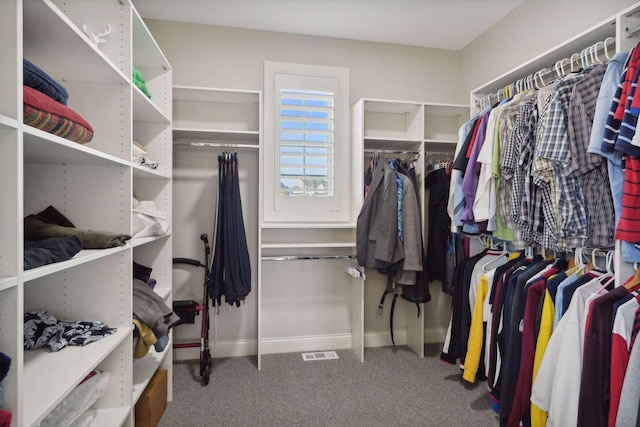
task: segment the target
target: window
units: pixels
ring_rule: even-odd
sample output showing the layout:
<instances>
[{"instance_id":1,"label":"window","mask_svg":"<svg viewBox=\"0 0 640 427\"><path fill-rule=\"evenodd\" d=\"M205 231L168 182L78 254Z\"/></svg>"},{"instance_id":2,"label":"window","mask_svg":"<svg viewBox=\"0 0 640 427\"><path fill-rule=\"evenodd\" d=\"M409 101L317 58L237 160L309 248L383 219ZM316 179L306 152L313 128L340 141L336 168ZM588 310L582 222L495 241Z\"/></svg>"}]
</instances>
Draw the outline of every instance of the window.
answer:
<instances>
[{"instance_id":1,"label":"window","mask_svg":"<svg viewBox=\"0 0 640 427\"><path fill-rule=\"evenodd\" d=\"M287 222L303 222L314 221L323 222L348 221L349 215L350 164L348 90L348 71L344 68L265 62L265 136L264 221Z\"/></svg>"}]
</instances>

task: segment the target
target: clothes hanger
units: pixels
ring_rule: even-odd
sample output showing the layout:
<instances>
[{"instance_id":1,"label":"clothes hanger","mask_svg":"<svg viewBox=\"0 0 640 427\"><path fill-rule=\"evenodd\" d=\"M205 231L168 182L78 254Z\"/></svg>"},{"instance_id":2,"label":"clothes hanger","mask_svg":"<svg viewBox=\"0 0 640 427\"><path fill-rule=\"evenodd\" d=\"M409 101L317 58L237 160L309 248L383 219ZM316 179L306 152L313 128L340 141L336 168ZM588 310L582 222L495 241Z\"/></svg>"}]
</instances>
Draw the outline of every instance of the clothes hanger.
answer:
<instances>
[{"instance_id":1,"label":"clothes hanger","mask_svg":"<svg viewBox=\"0 0 640 427\"><path fill-rule=\"evenodd\" d=\"M611 40L615 45L615 38L613 37L609 37L604 41L603 46L604 44L604 53L607 60L611 60L613 57L611 56L610 58L607 48L607 46Z\"/></svg>"},{"instance_id":2,"label":"clothes hanger","mask_svg":"<svg viewBox=\"0 0 640 427\"><path fill-rule=\"evenodd\" d=\"M631 280L624 284L624 287L629 290L631 290L640 285L640 269L638 269L638 267L637 263L634 263L634 268L635 272L633 278L632 276Z\"/></svg>"},{"instance_id":3,"label":"clothes hanger","mask_svg":"<svg viewBox=\"0 0 640 427\"><path fill-rule=\"evenodd\" d=\"M580 71L580 67L576 70L573 69L573 65L575 62L576 66L578 64L578 60L580 60L580 54L576 53L575 53L571 55L570 60L570 71L573 72Z\"/></svg>"},{"instance_id":4,"label":"clothes hanger","mask_svg":"<svg viewBox=\"0 0 640 427\"><path fill-rule=\"evenodd\" d=\"M604 47L604 43L605 42L602 41L598 42L594 45L593 50L595 61L598 64L603 64L603 61L599 58L598 53L598 46L602 45L603 49Z\"/></svg>"}]
</instances>

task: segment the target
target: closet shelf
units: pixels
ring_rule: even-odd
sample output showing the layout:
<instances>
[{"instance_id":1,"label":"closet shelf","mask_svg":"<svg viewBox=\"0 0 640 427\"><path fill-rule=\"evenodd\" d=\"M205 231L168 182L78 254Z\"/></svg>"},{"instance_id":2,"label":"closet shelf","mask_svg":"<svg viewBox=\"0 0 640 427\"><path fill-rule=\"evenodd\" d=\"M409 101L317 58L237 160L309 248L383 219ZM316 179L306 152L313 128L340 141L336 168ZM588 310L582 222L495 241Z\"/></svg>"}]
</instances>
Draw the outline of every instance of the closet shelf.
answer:
<instances>
[{"instance_id":1,"label":"closet shelf","mask_svg":"<svg viewBox=\"0 0 640 427\"><path fill-rule=\"evenodd\" d=\"M110 166L119 165L128 167L130 162L126 160L102 152L92 148L89 146L76 143L30 126L23 125L24 137L24 157L26 163L43 164L71 164L101 166Z\"/></svg>"},{"instance_id":2,"label":"closet shelf","mask_svg":"<svg viewBox=\"0 0 640 427\"><path fill-rule=\"evenodd\" d=\"M170 124L171 120L154 104L153 100L148 98L137 86L133 86L133 118L134 122L147 122L165 124Z\"/></svg>"},{"instance_id":3,"label":"closet shelf","mask_svg":"<svg viewBox=\"0 0 640 427\"><path fill-rule=\"evenodd\" d=\"M259 93L254 91L221 89L215 88L173 85L173 101L180 101L197 102L208 103L235 104L258 104L259 100Z\"/></svg>"},{"instance_id":4,"label":"closet shelf","mask_svg":"<svg viewBox=\"0 0 640 427\"><path fill-rule=\"evenodd\" d=\"M142 246L147 244L153 242L167 238L172 235L170 234L172 233L166 233L168 234L158 236L154 236L141 238L135 238L131 239L131 244L134 248Z\"/></svg>"},{"instance_id":5,"label":"closet shelf","mask_svg":"<svg viewBox=\"0 0 640 427\"><path fill-rule=\"evenodd\" d=\"M261 249L294 249L298 248L302 249L309 248L355 248L356 246L355 242L328 242L326 243L265 243L261 244Z\"/></svg>"},{"instance_id":6,"label":"closet shelf","mask_svg":"<svg viewBox=\"0 0 640 427\"><path fill-rule=\"evenodd\" d=\"M133 401L135 405L154 373L158 368L164 359L167 352L172 351L173 343L173 339L170 333L170 339L164 351L160 353L156 352L153 346L150 348L148 353L142 358L134 360L133 372Z\"/></svg>"},{"instance_id":7,"label":"closet shelf","mask_svg":"<svg viewBox=\"0 0 640 427\"><path fill-rule=\"evenodd\" d=\"M417 145L422 143L422 138L418 139L407 138L383 137L364 136L364 144L365 148L370 149L390 149L394 148L403 149L415 149Z\"/></svg>"},{"instance_id":8,"label":"closet shelf","mask_svg":"<svg viewBox=\"0 0 640 427\"><path fill-rule=\"evenodd\" d=\"M30 426L40 421L52 409L94 368L116 347L131 335L132 327L118 327L118 331L112 335L82 347L69 346L57 352L51 352L48 347L35 350L24 350L24 384L38 384L38 387L30 387L29 396L24 401L24 425ZM45 383L41 379L46 379Z\"/></svg>"},{"instance_id":9,"label":"closet shelf","mask_svg":"<svg viewBox=\"0 0 640 427\"><path fill-rule=\"evenodd\" d=\"M24 272L22 278L24 282L27 282L33 280L61 271L65 270L90 262L128 250L130 246L128 245L113 248L103 249L86 249L81 251L70 260L59 262L28 270Z\"/></svg>"},{"instance_id":10,"label":"closet shelf","mask_svg":"<svg viewBox=\"0 0 640 427\"><path fill-rule=\"evenodd\" d=\"M209 142L218 141L222 142L226 141L233 142L253 142L257 145L259 141L259 131L239 131L216 129L204 129L181 127L174 126L173 131L174 140L180 141L188 143L192 142Z\"/></svg>"},{"instance_id":11,"label":"closet shelf","mask_svg":"<svg viewBox=\"0 0 640 427\"><path fill-rule=\"evenodd\" d=\"M171 294L172 290L171 288L163 287L162 287L158 285L155 287L154 288L154 292L159 295L162 299L165 299Z\"/></svg>"},{"instance_id":12,"label":"closet shelf","mask_svg":"<svg viewBox=\"0 0 640 427\"><path fill-rule=\"evenodd\" d=\"M97 409L96 413L96 417L92 423L92 427L111 427L115 425L123 425L125 421L131 410L131 407L123 406L124 407L110 408L105 408Z\"/></svg>"},{"instance_id":13,"label":"closet shelf","mask_svg":"<svg viewBox=\"0 0 640 427\"><path fill-rule=\"evenodd\" d=\"M16 120L6 116L2 115L0 115L0 125L7 126L7 127L16 128L18 127L18 123Z\"/></svg>"},{"instance_id":14,"label":"closet shelf","mask_svg":"<svg viewBox=\"0 0 640 427\"><path fill-rule=\"evenodd\" d=\"M8 277L4 278L0 278L0 291L16 287L18 282L16 277Z\"/></svg>"},{"instance_id":15,"label":"closet shelf","mask_svg":"<svg viewBox=\"0 0 640 427\"><path fill-rule=\"evenodd\" d=\"M59 80L94 83L109 83L127 85L129 80L110 60L106 55L102 52L57 8L49 6L50 2L38 1L27 1L23 3L24 13L24 28L32 30L23 32L24 40L25 58L35 61L37 58L49 56L49 51L52 40L58 45L63 46L67 54L56 61L48 61L47 66L47 73Z\"/></svg>"},{"instance_id":16,"label":"closet shelf","mask_svg":"<svg viewBox=\"0 0 640 427\"><path fill-rule=\"evenodd\" d=\"M154 170L134 163L132 163L133 177L136 178L157 178L169 180L171 179L171 176L168 176L160 171L163 169L158 169Z\"/></svg>"},{"instance_id":17,"label":"closet shelf","mask_svg":"<svg viewBox=\"0 0 640 427\"><path fill-rule=\"evenodd\" d=\"M356 229L356 223L263 223L259 226L264 229Z\"/></svg>"},{"instance_id":18,"label":"closet shelf","mask_svg":"<svg viewBox=\"0 0 640 427\"><path fill-rule=\"evenodd\" d=\"M134 65L138 68L152 68L161 69L165 71L171 70L171 67L167 59L155 40L151 35L151 33L135 8L133 8L132 23L133 51L133 59Z\"/></svg>"}]
</instances>

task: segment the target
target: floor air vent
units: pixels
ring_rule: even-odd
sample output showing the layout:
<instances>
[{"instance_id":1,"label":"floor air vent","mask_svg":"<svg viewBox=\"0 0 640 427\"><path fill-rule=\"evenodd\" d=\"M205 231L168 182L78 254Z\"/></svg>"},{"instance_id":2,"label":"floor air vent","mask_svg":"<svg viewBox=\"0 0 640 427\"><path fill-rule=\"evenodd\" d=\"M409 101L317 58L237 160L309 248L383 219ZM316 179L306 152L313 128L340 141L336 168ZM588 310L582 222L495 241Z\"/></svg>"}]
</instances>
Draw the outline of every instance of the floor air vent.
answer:
<instances>
[{"instance_id":1,"label":"floor air vent","mask_svg":"<svg viewBox=\"0 0 640 427\"><path fill-rule=\"evenodd\" d=\"M303 359L305 361L323 360L338 359L338 356L335 351L327 351L325 352L316 352L302 353Z\"/></svg>"}]
</instances>

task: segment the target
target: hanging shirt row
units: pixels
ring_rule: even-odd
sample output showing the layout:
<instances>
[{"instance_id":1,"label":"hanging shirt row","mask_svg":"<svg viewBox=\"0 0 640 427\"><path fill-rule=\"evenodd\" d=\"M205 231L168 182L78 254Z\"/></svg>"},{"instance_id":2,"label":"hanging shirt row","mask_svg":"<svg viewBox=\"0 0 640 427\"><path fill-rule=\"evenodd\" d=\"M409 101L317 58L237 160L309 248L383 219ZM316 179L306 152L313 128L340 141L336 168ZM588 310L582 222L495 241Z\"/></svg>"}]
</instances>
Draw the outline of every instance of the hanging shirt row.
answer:
<instances>
[{"instance_id":1,"label":"hanging shirt row","mask_svg":"<svg viewBox=\"0 0 640 427\"><path fill-rule=\"evenodd\" d=\"M632 226L640 216L640 137L635 137L635 128L640 110L640 96L636 99L635 88L639 75L640 52L637 46L630 54L618 53L607 63L595 63L560 77L546 86L520 92L484 109L460 128L449 194L448 212L452 220L452 231L471 233L490 232L496 238L510 242L518 249L533 245L556 251L569 251L577 247L609 248L614 246L614 238L624 240L623 259L629 262L640 262L640 251L635 243L640 241L640 228Z\"/></svg>"},{"instance_id":2,"label":"hanging shirt row","mask_svg":"<svg viewBox=\"0 0 640 427\"><path fill-rule=\"evenodd\" d=\"M640 398L640 390L637 386L640 376L640 350L634 344L640 324L640 272L619 285L615 283L612 267L613 252L608 252L606 268L583 262L582 255L576 254L575 260L550 259L513 252L486 249L480 253L459 262L454 273L455 293L451 320L440 360L450 363L459 363L464 380L472 383L478 380L486 381L495 407L500 411L500 426L564 427L573 426L611 427L636 425Z\"/></svg>"}]
</instances>

